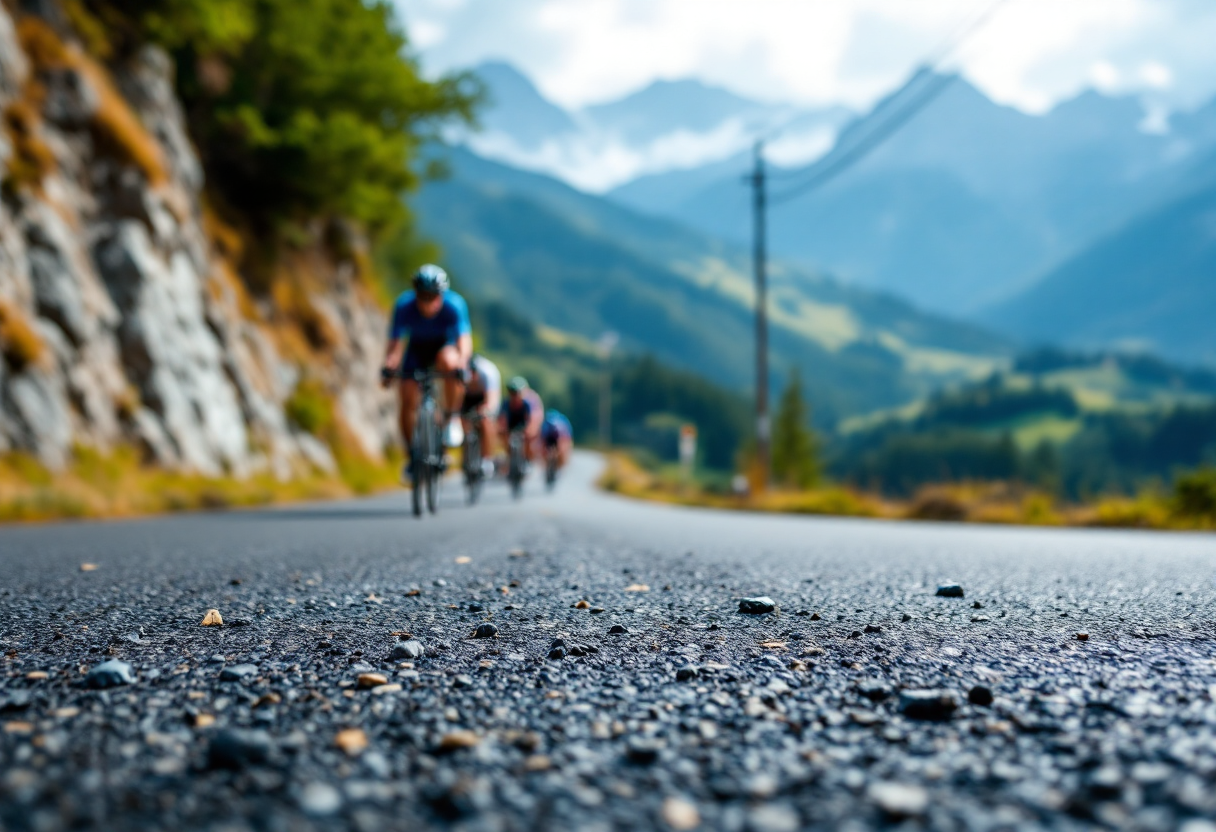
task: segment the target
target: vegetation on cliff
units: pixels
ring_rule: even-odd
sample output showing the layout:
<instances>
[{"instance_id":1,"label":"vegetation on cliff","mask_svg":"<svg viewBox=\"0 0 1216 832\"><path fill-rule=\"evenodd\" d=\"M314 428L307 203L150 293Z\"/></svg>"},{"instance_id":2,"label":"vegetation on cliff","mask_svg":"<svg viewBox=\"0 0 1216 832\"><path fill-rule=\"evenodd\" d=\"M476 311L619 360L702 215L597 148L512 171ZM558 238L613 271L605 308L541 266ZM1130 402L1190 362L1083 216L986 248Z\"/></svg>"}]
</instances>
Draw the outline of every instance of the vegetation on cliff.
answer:
<instances>
[{"instance_id":1,"label":"vegetation on cliff","mask_svg":"<svg viewBox=\"0 0 1216 832\"><path fill-rule=\"evenodd\" d=\"M119 61L148 42L162 45L174 57L178 90L214 196L239 220L289 240L315 219L351 219L372 232L400 226L406 219L400 195L418 185L417 149L451 119L471 121L480 90L471 76L460 74L424 80L389 3L344 0L72 0L73 15L93 50L109 61Z\"/></svg>"}]
</instances>

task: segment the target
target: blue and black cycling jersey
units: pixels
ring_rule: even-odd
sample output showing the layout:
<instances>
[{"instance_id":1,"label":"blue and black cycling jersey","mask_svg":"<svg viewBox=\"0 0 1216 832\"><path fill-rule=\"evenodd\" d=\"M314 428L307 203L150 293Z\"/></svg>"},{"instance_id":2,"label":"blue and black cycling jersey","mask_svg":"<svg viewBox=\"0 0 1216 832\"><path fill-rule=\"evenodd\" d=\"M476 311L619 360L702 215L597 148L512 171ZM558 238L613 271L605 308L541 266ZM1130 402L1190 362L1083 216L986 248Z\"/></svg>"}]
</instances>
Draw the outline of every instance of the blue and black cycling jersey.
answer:
<instances>
[{"instance_id":1,"label":"blue and black cycling jersey","mask_svg":"<svg viewBox=\"0 0 1216 832\"><path fill-rule=\"evenodd\" d=\"M541 436L546 445L552 446L557 445L562 438L572 438L572 427L568 419L558 411L549 408L545 414L541 427Z\"/></svg>"},{"instance_id":2,"label":"blue and black cycling jersey","mask_svg":"<svg viewBox=\"0 0 1216 832\"><path fill-rule=\"evenodd\" d=\"M396 301L390 321L389 340L409 339L402 367L402 375L408 375L417 370L432 367L440 350L446 346L456 344L461 336L472 333L466 301L458 294L450 290L443 293L443 303L436 315L429 318L421 314L413 290L402 293Z\"/></svg>"},{"instance_id":3,"label":"blue and black cycling jersey","mask_svg":"<svg viewBox=\"0 0 1216 832\"><path fill-rule=\"evenodd\" d=\"M506 420L508 432L524 428L528 424L532 411L530 403L521 397L518 408L512 407L510 400L504 401L500 413Z\"/></svg>"}]
</instances>

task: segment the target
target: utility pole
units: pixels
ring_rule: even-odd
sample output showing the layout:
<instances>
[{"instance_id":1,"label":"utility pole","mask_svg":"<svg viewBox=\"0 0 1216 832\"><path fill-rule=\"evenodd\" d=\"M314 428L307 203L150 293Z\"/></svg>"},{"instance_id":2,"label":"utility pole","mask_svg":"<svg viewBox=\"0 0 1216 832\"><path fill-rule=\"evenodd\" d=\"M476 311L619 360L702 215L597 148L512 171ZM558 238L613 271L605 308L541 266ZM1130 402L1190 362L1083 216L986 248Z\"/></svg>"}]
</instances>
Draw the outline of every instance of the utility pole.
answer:
<instances>
[{"instance_id":1,"label":"utility pole","mask_svg":"<svg viewBox=\"0 0 1216 832\"><path fill-rule=\"evenodd\" d=\"M757 490L767 489L770 479L770 435L768 379L768 345L766 247L766 175L763 152L764 140L758 140L754 147L755 165L751 180L753 191L754 249L754 264L756 299L755 313L756 397L756 420Z\"/></svg>"},{"instance_id":2,"label":"utility pole","mask_svg":"<svg viewBox=\"0 0 1216 832\"><path fill-rule=\"evenodd\" d=\"M608 450L611 444L611 354L619 340L618 334L613 331L606 331L596 344L602 361L600 385L599 422L600 443L604 451Z\"/></svg>"}]
</instances>

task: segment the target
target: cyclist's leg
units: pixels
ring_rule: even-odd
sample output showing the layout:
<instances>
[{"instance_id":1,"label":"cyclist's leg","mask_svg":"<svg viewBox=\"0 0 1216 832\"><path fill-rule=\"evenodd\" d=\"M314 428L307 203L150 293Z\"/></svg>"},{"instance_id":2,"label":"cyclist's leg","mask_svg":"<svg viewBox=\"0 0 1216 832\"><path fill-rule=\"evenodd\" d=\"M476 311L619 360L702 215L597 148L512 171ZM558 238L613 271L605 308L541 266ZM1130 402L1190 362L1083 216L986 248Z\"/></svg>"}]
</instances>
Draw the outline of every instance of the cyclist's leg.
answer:
<instances>
[{"instance_id":1,"label":"cyclist's leg","mask_svg":"<svg viewBox=\"0 0 1216 832\"><path fill-rule=\"evenodd\" d=\"M572 440L570 436L563 434L559 439L557 446L558 464L559 468L564 468L568 462L572 451Z\"/></svg>"},{"instance_id":2,"label":"cyclist's leg","mask_svg":"<svg viewBox=\"0 0 1216 832\"><path fill-rule=\"evenodd\" d=\"M448 414L459 411L464 395L464 383L459 379L449 376L444 378L445 399L444 404ZM442 372L451 372L461 368L459 361L459 353L455 345L448 345L440 349L435 359L435 368Z\"/></svg>"},{"instance_id":3,"label":"cyclist's leg","mask_svg":"<svg viewBox=\"0 0 1216 832\"><path fill-rule=\"evenodd\" d=\"M495 439L495 420L489 412L488 405L483 405L478 409L482 416L478 426L481 439L481 447L483 459L489 459L493 452L493 446Z\"/></svg>"},{"instance_id":4,"label":"cyclist's leg","mask_svg":"<svg viewBox=\"0 0 1216 832\"><path fill-rule=\"evenodd\" d=\"M398 387L399 410L399 426L405 451L408 457L410 451L417 411L421 397L421 392L418 384L413 378L403 378Z\"/></svg>"}]
</instances>

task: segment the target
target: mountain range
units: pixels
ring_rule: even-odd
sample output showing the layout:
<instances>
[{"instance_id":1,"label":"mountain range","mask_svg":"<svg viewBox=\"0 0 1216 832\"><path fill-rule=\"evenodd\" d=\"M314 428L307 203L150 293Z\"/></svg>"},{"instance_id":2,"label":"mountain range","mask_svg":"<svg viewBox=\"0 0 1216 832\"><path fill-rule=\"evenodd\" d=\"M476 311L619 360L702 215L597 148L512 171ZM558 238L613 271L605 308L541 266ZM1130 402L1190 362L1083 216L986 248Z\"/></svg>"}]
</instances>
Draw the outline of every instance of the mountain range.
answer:
<instances>
[{"instance_id":1,"label":"mountain range","mask_svg":"<svg viewBox=\"0 0 1216 832\"><path fill-rule=\"evenodd\" d=\"M750 168L750 137L779 124L796 133L804 158L836 146L811 167L774 164L770 192L777 197L880 128L885 118L934 84L941 89L928 105L855 166L812 193L773 205L769 218L771 252L778 257L854 285L900 296L929 311L967 319L1020 338L1090 346L1135 345L1187 361L1216 361L1216 345L1201 327L1170 327L1168 310L1154 318L1146 309L1173 310L1202 280L1203 213L1187 226L1193 246L1184 252L1162 226L1196 207L1188 200L1216 178L1216 102L1163 123L1148 118L1138 99L1086 92L1040 116L995 104L962 78L922 73L856 119L842 109L816 111L756 102L694 82L661 82L621 100L571 113L545 100L524 76L503 64L481 67L492 97L484 134L469 139L473 150L513 165L548 172L582 187L603 186L633 171L632 177L607 191L611 199L642 214L668 219L729 244L745 244L750 236L750 202L742 177ZM1118 301L1104 302L1108 285L1137 300L1138 314L1121 313ZM1216 315L1208 294L1194 294L1195 315ZM1034 310L1047 298L1066 299L1066 305L1039 316ZM1050 288L1057 283L1090 287L1083 291ZM1082 281L1084 269L1101 269Z\"/></svg>"},{"instance_id":2,"label":"mountain range","mask_svg":"<svg viewBox=\"0 0 1216 832\"><path fill-rule=\"evenodd\" d=\"M806 161L829 148L837 130L853 115L844 107L809 108L755 101L692 79L657 81L623 98L569 111L543 97L529 79L509 64L488 61L475 69L485 86L488 100L480 118L480 129L454 136L481 155L518 168L552 174L586 191L601 192L648 174L691 168L726 158L751 145L755 135L781 126L784 137L776 151L789 161Z\"/></svg>"},{"instance_id":3,"label":"mountain range","mask_svg":"<svg viewBox=\"0 0 1216 832\"><path fill-rule=\"evenodd\" d=\"M519 170L480 157L463 147L444 151L450 177L426 186L412 203L424 234L439 241L456 286L481 303L498 302L566 337L592 341L608 330L618 331L625 351L648 354L736 390L748 389L753 377L752 282L748 257L739 249L672 222L653 218L546 176ZM979 328L927 314L891 296L841 284L804 267L773 263L771 292L773 384L778 390L791 370L800 371L821 426L831 426L844 417L907 403L951 380L981 377L1008 362L1011 345Z\"/></svg>"}]
</instances>

